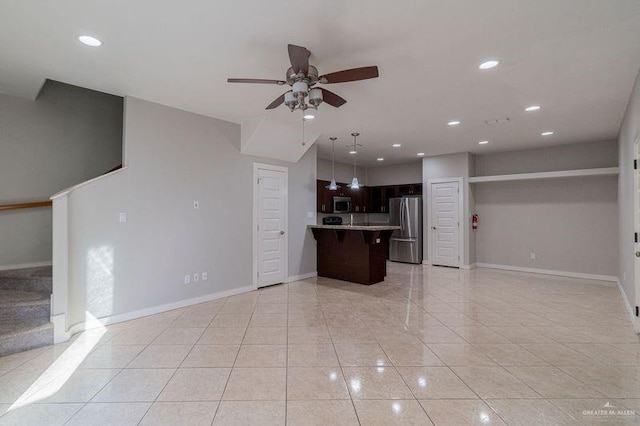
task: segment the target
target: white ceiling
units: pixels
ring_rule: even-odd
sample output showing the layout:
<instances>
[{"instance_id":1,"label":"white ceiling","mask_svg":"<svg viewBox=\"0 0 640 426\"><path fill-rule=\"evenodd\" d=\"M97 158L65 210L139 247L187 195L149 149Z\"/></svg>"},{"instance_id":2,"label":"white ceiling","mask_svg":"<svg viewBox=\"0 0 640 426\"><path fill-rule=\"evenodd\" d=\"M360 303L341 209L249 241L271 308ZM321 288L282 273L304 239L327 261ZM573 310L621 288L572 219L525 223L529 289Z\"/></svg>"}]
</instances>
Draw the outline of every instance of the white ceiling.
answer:
<instances>
[{"instance_id":1,"label":"white ceiling","mask_svg":"<svg viewBox=\"0 0 640 426\"><path fill-rule=\"evenodd\" d=\"M129 95L240 123L266 119L300 128L300 113L290 113L284 106L269 112L263 108L284 91L280 86L227 84L226 77L283 78L288 64L287 43L305 46L312 52L311 61L323 73L361 66L379 65L379 79L323 86L349 100L339 110L323 104L312 127L320 132L319 155L326 158L330 152L328 136L338 135L337 159L351 162L346 146L353 131L361 132L359 162L371 165L379 155L385 158L385 164L409 161L420 151L430 155L464 151L481 152L615 138L640 62L640 0L398 0L394 1L334 0L313 1L275 0L195 0L187 2L147 0L0 1L0 91L17 96L34 97L45 77L119 95ZM86 48L75 39L80 34L93 34L105 43L99 48ZM502 64L493 70L481 71L476 66L486 58L501 58ZM490 127L483 120L510 116L509 124ZM524 106L540 103L542 110L525 114ZM550 139L539 136L544 129L557 132ZM446 123L455 118L463 123L452 129ZM489 139L490 145L478 146L478 140ZM403 143L400 149L390 148L393 142Z\"/></svg>"}]
</instances>

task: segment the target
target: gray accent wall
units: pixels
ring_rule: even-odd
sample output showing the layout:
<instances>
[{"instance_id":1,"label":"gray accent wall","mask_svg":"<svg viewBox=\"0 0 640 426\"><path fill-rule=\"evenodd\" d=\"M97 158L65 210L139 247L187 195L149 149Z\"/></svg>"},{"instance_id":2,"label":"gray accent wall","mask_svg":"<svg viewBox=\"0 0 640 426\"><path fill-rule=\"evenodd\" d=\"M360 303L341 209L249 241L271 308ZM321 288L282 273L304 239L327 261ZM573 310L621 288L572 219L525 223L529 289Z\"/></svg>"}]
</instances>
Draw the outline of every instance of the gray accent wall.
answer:
<instances>
[{"instance_id":1,"label":"gray accent wall","mask_svg":"<svg viewBox=\"0 0 640 426\"><path fill-rule=\"evenodd\" d=\"M104 173L122 163L123 98L48 80L35 101L0 95L0 204L48 200L51 194ZM51 261L52 229L51 208L44 208L0 212L0 269Z\"/></svg>"},{"instance_id":2,"label":"gray accent wall","mask_svg":"<svg viewBox=\"0 0 640 426\"><path fill-rule=\"evenodd\" d=\"M617 273L618 255L617 178L613 176L586 177L486 183L472 185L472 195L475 202L475 210L479 216L479 229L475 231L477 263L616 277ZM615 141L606 141L527 150L505 152L475 156L475 167L478 175L493 175L609 167L617 167L617 145ZM535 253L535 259L531 259L531 253Z\"/></svg>"},{"instance_id":3,"label":"gray accent wall","mask_svg":"<svg viewBox=\"0 0 640 426\"><path fill-rule=\"evenodd\" d=\"M253 284L253 162L286 166L288 170L288 277L316 272L316 243L306 225L315 223L316 147L311 147L298 163L290 163L240 154L240 125L187 112L133 98L126 98L125 117L125 170L71 191L69 195L70 253L68 326L84 322L86 311L98 318L129 314L194 298L243 290ZM208 272L208 280L184 285L184 274ZM127 223L119 223L120 212L127 213ZM194 199L199 201L199 211L193 208Z\"/></svg>"},{"instance_id":4,"label":"gray accent wall","mask_svg":"<svg viewBox=\"0 0 640 426\"><path fill-rule=\"evenodd\" d=\"M620 129L618 143L618 154L620 171L618 183L619 209L619 262L618 269L620 281L631 307L637 305L637 289L638 271L636 267L635 249L632 234L640 229L635 229L634 212L634 179L633 160L635 156L634 146L640 135L640 72L634 86Z\"/></svg>"},{"instance_id":5,"label":"gray accent wall","mask_svg":"<svg viewBox=\"0 0 640 426\"><path fill-rule=\"evenodd\" d=\"M475 184L473 190L479 222L476 238L477 263L490 264L615 277L617 273L618 236L617 231L617 178L613 176L539 180ZM531 259L531 253L535 253L535 259Z\"/></svg>"}]
</instances>

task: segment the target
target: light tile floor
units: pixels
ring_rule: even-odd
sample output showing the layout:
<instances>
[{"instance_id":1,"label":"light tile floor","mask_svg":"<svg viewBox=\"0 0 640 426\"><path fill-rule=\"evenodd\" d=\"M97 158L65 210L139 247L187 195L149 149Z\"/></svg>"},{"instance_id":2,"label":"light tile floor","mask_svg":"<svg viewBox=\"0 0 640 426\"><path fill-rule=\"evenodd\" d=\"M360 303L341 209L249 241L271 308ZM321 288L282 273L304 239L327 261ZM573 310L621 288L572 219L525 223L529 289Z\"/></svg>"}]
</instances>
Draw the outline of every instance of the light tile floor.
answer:
<instances>
[{"instance_id":1,"label":"light tile floor","mask_svg":"<svg viewBox=\"0 0 640 426\"><path fill-rule=\"evenodd\" d=\"M321 278L281 285L78 334L70 342L0 358L0 424L86 425L133 424L250 424L254 425L451 424L640 424L640 368L640 346L616 286L603 282L483 269L469 271L389 263L387 281L370 287Z\"/></svg>"}]
</instances>

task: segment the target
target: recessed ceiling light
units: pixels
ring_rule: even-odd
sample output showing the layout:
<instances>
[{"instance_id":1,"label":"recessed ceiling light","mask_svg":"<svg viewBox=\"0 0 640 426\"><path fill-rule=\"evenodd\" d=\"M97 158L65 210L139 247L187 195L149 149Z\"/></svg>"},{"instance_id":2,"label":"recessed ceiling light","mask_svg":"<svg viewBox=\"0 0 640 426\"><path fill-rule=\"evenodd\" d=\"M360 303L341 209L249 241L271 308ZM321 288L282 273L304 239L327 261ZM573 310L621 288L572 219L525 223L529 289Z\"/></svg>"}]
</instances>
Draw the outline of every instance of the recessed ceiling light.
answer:
<instances>
[{"instance_id":1,"label":"recessed ceiling light","mask_svg":"<svg viewBox=\"0 0 640 426\"><path fill-rule=\"evenodd\" d=\"M484 70L493 68L500 64L500 60L488 60L483 62L479 65L479 69L480 69Z\"/></svg>"},{"instance_id":2,"label":"recessed ceiling light","mask_svg":"<svg viewBox=\"0 0 640 426\"><path fill-rule=\"evenodd\" d=\"M419 153L417 153L417 156L423 156L426 154L422 152Z\"/></svg>"},{"instance_id":3,"label":"recessed ceiling light","mask_svg":"<svg viewBox=\"0 0 640 426\"><path fill-rule=\"evenodd\" d=\"M484 140L486 141L481 141L477 143L481 145L487 144L490 142L488 141Z\"/></svg>"},{"instance_id":4,"label":"recessed ceiling light","mask_svg":"<svg viewBox=\"0 0 640 426\"><path fill-rule=\"evenodd\" d=\"M358 153L357 152L357 151L352 150L348 152L350 153L349 154L353 155Z\"/></svg>"},{"instance_id":5,"label":"recessed ceiling light","mask_svg":"<svg viewBox=\"0 0 640 426\"><path fill-rule=\"evenodd\" d=\"M540 106L536 105L531 105L533 106L526 107L525 110L526 112L530 112L540 110L541 108Z\"/></svg>"},{"instance_id":6,"label":"recessed ceiling light","mask_svg":"<svg viewBox=\"0 0 640 426\"><path fill-rule=\"evenodd\" d=\"M455 126L460 124L460 121L454 120L447 123L449 124L447 125L451 126Z\"/></svg>"},{"instance_id":7,"label":"recessed ceiling light","mask_svg":"<svg viewBox=\"0 0 640 426\"><path fill-rule=\"evenodd\" d=\"M384 161L384 158L380 157L381 158L377 158L377 161L382 162L380 161Z\"/></svg>"},{"instance_id":8,"label":"recessed ceiling light","mask_svg":"<svg viewBox=\"0 0 640 426\"><path fill-rule=\"evenodd\" d=\"M395 148L401 147L401 144L400 143L396 143L391 146Z\"/></svg>"},{"instance_id":9,"label":"recessed ceiling light","mask_svg":"<svg viewBox=\"0 0 640 426\"><path fill-rule=\"evenodd\" d=\"M306 113L303 115L303 119L307 120L311 120L315 118L315 117L316 116L311 113Z\"/></svg>"},{"instance_id":10,"label":"recessed ceiling light","mask_svg":"<svg viewBox=\"0 0 640 426\"><path fill-rule=\"evenodd\" d=\"M544 131L546 132L542 132L541 135L544 136L549 136L554 134L554 132L552 131Z\"/></svg>"},{"instance_id":11,"label":"recessed ceiling light","mask_svg":"<svg viewBox=\"0 0 640 426\"><path fill-rule=\"evenodd\" d=\"M82 43L88 46L94 47L98 47L101 46L102 42L98 39L94 37L86 35L82 35L78 37L78 40Z\"/></svg>"}]
</instances>

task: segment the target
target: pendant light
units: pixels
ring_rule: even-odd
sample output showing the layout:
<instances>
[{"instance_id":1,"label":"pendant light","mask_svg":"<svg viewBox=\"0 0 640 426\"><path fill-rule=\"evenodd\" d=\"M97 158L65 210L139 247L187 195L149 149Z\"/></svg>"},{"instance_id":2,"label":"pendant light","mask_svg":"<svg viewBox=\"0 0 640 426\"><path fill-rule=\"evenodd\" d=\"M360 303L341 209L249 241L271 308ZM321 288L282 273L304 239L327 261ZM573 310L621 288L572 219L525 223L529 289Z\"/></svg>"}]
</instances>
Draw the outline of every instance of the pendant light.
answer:
<instances>
[{"instance_id":1,"label":"pendant light","mask_svg":"<svg viewBox=\"0 0 640 426\"><path fill-rule=\"evenodd\" d=\"M360 187L357 177L356 168L357 162L357 158L354 154L354 176L352 181L350 185L347 185L352 189L359 189ZM356 156L357 154L357 148L356 139L358 135L359 137L359 133L351 133L351 134L354 138L354 146L353 151L356 152Z\"/></svg>"},{"instance_id":2,"label":"pendant light","mask_svg":"<svg viewBox=\"0 0 640 426\"><path fill-rule=\"evenodd\" d=\"M326 189L334 191L340 188L340 186L336 184L335 175L335 142L337 139L337 137L331 137L329 138L332 142L332 179L330 183L330 184L325 187Z\"/></svg>"}]
</instances>

